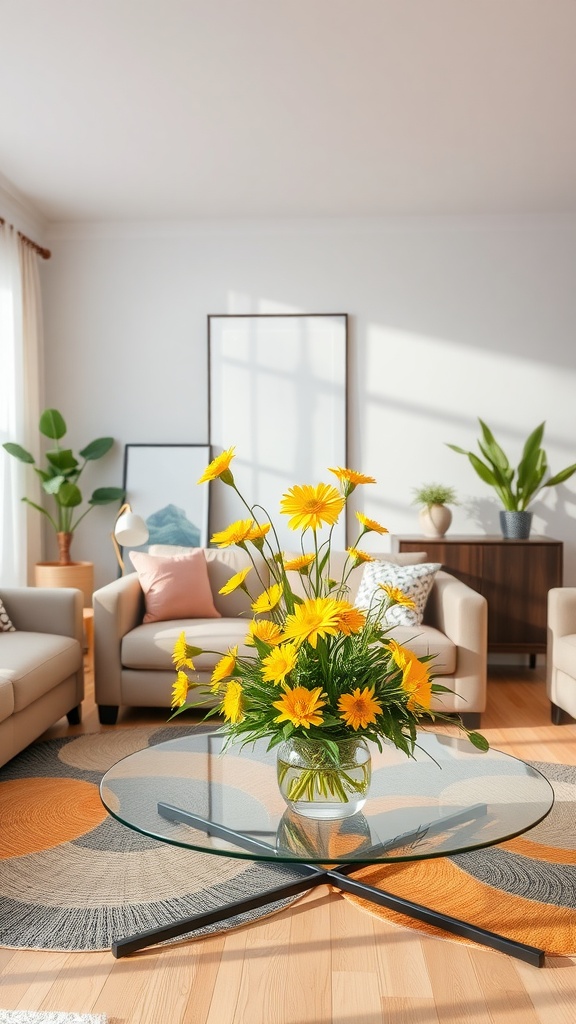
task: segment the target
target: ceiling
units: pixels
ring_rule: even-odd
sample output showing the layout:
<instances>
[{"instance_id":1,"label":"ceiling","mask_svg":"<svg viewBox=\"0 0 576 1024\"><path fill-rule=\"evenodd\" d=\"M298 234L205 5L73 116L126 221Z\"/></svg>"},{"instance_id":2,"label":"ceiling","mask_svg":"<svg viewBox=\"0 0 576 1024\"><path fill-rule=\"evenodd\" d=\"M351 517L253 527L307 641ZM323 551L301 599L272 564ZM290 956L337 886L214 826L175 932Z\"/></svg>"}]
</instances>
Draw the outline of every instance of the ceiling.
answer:
<instances>
[{"instance_id":1,"label":"ceiling","mask_svg":"<svg viewBox=\"0 0 576 1024\"><path fill-rule=\"evenodd\" d=\"M405 215L557 214L576 213L576 2L572 0L0 0L0 173L49 222L70 222Z\"/></svg>"}]
</instances>

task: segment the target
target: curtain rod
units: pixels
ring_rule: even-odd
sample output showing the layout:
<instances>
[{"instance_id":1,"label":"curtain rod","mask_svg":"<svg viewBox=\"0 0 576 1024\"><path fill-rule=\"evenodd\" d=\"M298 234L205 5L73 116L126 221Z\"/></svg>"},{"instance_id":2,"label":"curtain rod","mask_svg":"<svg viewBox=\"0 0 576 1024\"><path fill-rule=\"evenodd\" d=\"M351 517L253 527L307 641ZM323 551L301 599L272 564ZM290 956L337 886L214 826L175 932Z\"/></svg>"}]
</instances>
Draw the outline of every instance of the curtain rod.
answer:
<instances>
[{"instance_id":1,"label":"curtain rod","mask_svg":"<svg viewBox=\"0 0 576 1024\"><path fill-rule=\"evenodd\" d=\"M42 247L26 236L22 232L18 231L17 233L22 242L30 247L43 259L47 260L51 258L51 251ZM4 218L0 217L0 224L4 225L6 222ZM14 229L14 225L7 225L12 229Z\"/></svg>"}]
</instances>

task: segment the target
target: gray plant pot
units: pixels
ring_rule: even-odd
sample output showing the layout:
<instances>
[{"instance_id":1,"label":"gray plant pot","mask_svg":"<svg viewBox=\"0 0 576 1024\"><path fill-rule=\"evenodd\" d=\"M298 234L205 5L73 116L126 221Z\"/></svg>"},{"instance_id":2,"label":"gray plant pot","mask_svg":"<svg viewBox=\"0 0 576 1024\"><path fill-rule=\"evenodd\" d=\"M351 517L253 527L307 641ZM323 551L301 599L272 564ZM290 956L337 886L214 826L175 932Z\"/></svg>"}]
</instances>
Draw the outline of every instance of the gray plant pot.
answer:
<instances>
[{"instance_id":1,"label":"gray plant pot","mask_svg":"<svg viewBox=\"0 0 576 1024\"><path fill-rule=\"evenodd\" d=\"M499 514L501 531L504 539L528 539L530 535L532 518L532 513L527 511L506 511L502 510Z\"/></svg>"}]
</instances>

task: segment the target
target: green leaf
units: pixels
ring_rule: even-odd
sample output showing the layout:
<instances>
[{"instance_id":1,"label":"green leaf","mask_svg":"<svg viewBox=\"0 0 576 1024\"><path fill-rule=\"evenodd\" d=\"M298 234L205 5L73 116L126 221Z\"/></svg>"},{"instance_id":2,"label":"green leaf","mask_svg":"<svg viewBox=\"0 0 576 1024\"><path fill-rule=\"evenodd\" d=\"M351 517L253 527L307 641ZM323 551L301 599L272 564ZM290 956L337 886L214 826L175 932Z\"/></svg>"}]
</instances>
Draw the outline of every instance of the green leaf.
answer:
<instances>
[{"instance_id":1,"label":"green leaf","mask_svg":"<svg viewBox=\"0 0 576 1024\"><path fill-rule=\"evenodd\" d=\"M52 523L53 523L52 517L50 515L47 510L25 497L21 499L21 500L37 511L49 518Z\"/></svg>"},{"instance_id":2,"label":"green leaf","mask_svg":"<svg viewBox=\"0 0 576 1024\"><path fill-rule=\"evenodd\" d=\"M89 501L89 505L104 505L119 500L123 500L124 492L121 488L109 487L95 489Z\"/></svg>"},{"instance_id":3,"label":"green leaf","mask_svg":"<svg viewBox=\"0 0 576 1024\"><path fill-rule=\"evenodd\" d=\"M467 735L471 743L478 749L484 752L488 750L490 746L486 738L479 733L475 732L469 732Z\"/></svg>"},{"instance_id":4,"label":"green leaf","mask_svg":"<svg viewBox=\"0 0 576 1024\"><path fill-rule=\"evenodd\" d=\"M479 420L486 450L490 453L489 457L493 464L505 472L509 467L509 461L501 447L497 442L491 431L485 423L479 417Z\"/></svg>"},{"instance_id":5,"label":"green leaf","mask_svg":"<svg viewBox=\"0 0 576 1024\"><path fill-rule=\"evenodd\" d=\"M540 449L543 437L545 426L545 421L543 421L529 436L525 442L521 461L526 458L529 459L532 453Z\"/></svg>"},{"instance_id":6,"label":"green leaf","mask_svg":"<svg viewBox=\"0 0 576 1024\"><path fill-rule=\"evenodd\" d=\"M472 453L460 447L453 444L447 443L446 442L446 446L458 453L463 454L468 456Z\"/></svg>"},{"instance_id":7,"label":"green leaf","mask_svg":"<svg viewBox=\"0 0 576 1024\"><path fill-rule=\"evenodd\" d=\"M53 440L58 440L66 434L67 429L66 424L62 416L57 410L51 409L47 409L42 413L39 423L39 430L45 436Z\"/></svg>"},{"instance_id":8,"label":"green leaf","mask_svg":"<svg viewBox=\"0 0 576 1024\"><path fill-rule=\"evenodd\" d=\"M18 444L7 442L2 446L6 451L7 453L25 463L32 464L36 463L34 457L26 450Z\"/></svg>"},{"instance_id":9,"label":"green leaf","mask_svg":"<svg viewBox=\"0 0 576 1024\"><path fill-rule=\"evenodd\" d=\"M76 507L82 503L82 496L80 490L76 485L69 482L64 482L55 496L60 506L66 508Z\"/></svg>"},{"instance_id":10,"label":"green leaf","mask_svg":"<svg viewBox=\"0 0 576 1024\"><path fill-rule=\"evenodd\" d=\"M93 441L79 452L79 455L87 461L93 461L101 458L109 451L115 440L111 437L103 437Z\"/></svg>"},{"instance_id":11,"label":"green leaf","mask_svg":"<svg viewBox=\"0 0 576 1024\"><path fill-rule=\"evenodd\" d=\"M43 483L43 489L46 493L54 496L57 494L61 487L65 482L65 477L61 475L57 475L46 479Z\"/></svg>"},{"instance_id":12,"label":"green leaf","mask_svg":"<svg viewBox=\"0 0 576 1024\"><path fill-rule=\"evenodd\" d=\"M492 469L480 460L473 452L468 453L469 459L473 467L482 480L492 486L497 486L498 482Z\"/></svg>"},{"instance_id":13,"label":"green leaf","mask_svg":"<svg viewBox=\"0 0 576 1024\"><path fill-rule=\"evenodd\" d=\"M46 458L49 464L63 474L68 474L78 468L79 464L73 454L72 449L54 449L46 452Z\"/></svg>"},{"instance_id":14,"label":"green leaf","mask_svg":"<svg viewBox=\"0 0 576 1024\"><path fill-rule=\"evenodd\" d=\"M547 481L544 486L548 487L556 485L563 482L571 477L576 471L576 463L575 463L558 473Z\"/></svg>"}]
</instances>

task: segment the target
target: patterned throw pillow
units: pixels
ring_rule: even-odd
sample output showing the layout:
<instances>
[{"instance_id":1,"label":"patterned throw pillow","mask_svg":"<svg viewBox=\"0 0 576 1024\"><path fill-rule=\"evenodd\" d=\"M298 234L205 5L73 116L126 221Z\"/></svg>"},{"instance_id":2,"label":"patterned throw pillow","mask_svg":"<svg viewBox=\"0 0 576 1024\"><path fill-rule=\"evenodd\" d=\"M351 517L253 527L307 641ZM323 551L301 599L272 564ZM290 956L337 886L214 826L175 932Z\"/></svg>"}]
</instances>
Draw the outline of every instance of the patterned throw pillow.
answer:
<instances>
[{"instance_id":1,"label":"patterned throw pillow","mask_svg":"<svg viewBox=\"0 0 576 1024\"><path fill-rule=\"evenodd\" d=\"M441 563L422 563L414 565L400 566L378 561L366 563L355 601L355 605L363 611L367 611L372 603L373 610L386 596L378 584L386 584L399 589L404 594L415 602L415 609L400 605L394 605L387 610L383 621L388 625L418 625L422 623L425 606L437 572L441 567Z\"/></svg>"},{"instance_id":2,"label":"patterned throw pillow","mask_svg":"<svg viewBox=\"0 0 576 1024\"><path fill-rule=\"evenodd\" d=\"M3 603L0 598L0 632L16 631L10 619Z\"/></svg>"}]
</instances>

